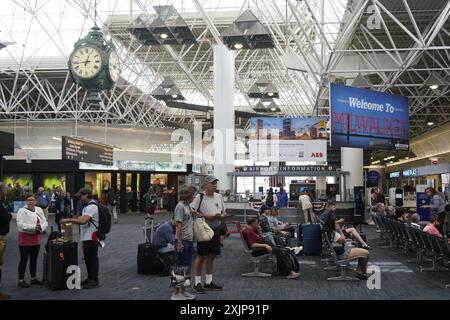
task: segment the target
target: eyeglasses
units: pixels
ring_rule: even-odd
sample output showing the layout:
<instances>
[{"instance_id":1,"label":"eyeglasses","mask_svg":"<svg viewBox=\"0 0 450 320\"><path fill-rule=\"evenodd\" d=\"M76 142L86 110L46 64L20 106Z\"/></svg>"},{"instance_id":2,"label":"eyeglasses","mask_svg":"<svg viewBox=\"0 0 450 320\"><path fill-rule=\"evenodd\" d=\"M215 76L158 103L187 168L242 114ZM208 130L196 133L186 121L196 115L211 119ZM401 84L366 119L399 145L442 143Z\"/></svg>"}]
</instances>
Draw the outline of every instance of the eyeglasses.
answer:
<instances>
[{"instance_id":1,"label":"eyeglasses","mask_svg":"<svg viewBox=\"0 0 450 320\"><path fill-rule=\"evenodd\" d=\"M25 201L30 202L36 201L33 197L32 199L28 199Z\"/></svg>"}]
</instances>

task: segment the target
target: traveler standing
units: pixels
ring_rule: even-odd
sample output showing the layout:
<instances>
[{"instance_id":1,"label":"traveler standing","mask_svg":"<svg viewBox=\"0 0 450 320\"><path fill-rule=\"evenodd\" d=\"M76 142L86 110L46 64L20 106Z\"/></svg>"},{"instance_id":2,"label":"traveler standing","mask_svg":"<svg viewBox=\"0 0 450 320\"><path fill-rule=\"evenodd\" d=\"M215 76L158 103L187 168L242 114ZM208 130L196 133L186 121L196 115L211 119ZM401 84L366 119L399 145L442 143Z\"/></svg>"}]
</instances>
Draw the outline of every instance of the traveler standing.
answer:
<instances>
[{"instance_id":1,"label":"traveler standing","mask_svg":"<svg viewBox=\"0 0 450 320\"><path fill-rule=\"evenodd\" d=\"M278 200L276 195L273 191L273 188L270 188L268 191L267 196L263 202L266 206L270 208L274 207L277 203Z\"/></svg>"},{"instance_id":2,"label":"traveler standing","mask_svg":"<svg viewBox=\"0 0 450 320\"><path fill-rule=\"evenodd\" d=\"M279 208L283 208L288 206L288 196L282 185L279 185L280 189L280 191L276 193L276 199L277 197L276 206Z\"/></svg>"},{"instance_id":3,"label":"traveler standing","mask_svg":"<svg viewBox=\"0 0 450 320\"><path fill-rule=\"evenodd\" d=\"M74 218L65 219L61 220L61 223L73 223L81 225L81 231L80 240L82 243L82 248L88 276L89 277L80 283L84 289L88 289L99 286L99 280L98 276L99 270L98 249L99 245L97 238L96 239L97 226L99 226L99 216L98 203L94 200L92 200L92 191L87 188L81 188L75 196L79 198L81 202L85 205L82 211L82 215L76 219Z\"/></svg>"},{"instance_id":4,"label":"traveler standing","mask_svg":"<svg viewBox=\"0 0 450 320\"><path fill-rule=\"evenodd\" d=\"M12 216L9 212L8 207L6 201L6 194L8 191L8 186L2 182L0 182L0 284L1 286L2 274L2 267L4 263L4 258L6 247L7 239L7 235L9 232L9 227ZM4 293L0 292L0 300L8 299L11 297Z\"/></svg>"},{"instance_id":5,"label":"traveler standing","mask_svg":"<svg viewBox=\"0 0 450 320\"><path fill-rule=\"evenodd\" d=\"M156 195L153 191L153 189L151 186L148 190L148 191L143 197L144 202L145 200L145 213L147 217L151 217L154 215L156 207L157 207L158 199Z\"/></svg>"},{"instance_id":6,"label":"traveler standing","mask_svg":"<svg viewBox=\"0 0 450 320\"><path fill-rule=\"evenodd\" d=\"M214 262L221 249L220 242L219 228L222 220L226 217L226 213L223 199L221 195L216 192L218 179L211 175L210 175L205 178L205 190L204 194L197 194L192 203L191 202L191 207L199 217L203 217L214 232L214 235L210 241L198 242L197 245L197 256L194 263L195 279L194 290L198 293L205 293L205 290L222 290L222 287L213 282L213 274ZM203 288L201 279L203 264L205 264L206 274L205 284Z\"/></svg>"},{"instance_id":7,"label":"traveler standing","mask_svg":"<svg viewBox=\"0 0 450 320\"><path fill-rule=\"evenodd\" d=\"M18 268L19 278L18 286L22 288L27 288L31 286L26 283L24 279L28 258L30 259L30 264L31 284L36 285L42 284L42 282L36 279L37 261L41 243L41 235L48 226L48 224L42 209L40 207L36 207L36 199L34 195L30 194L26 196L27 206L18 210L17 217L17 224L19 233L18 236L18 242L20 253L20 260Z\"/></svg>"},{"instance_id":8,"label":"traveler standing","mask_svg":"<svg viewBox=\"0 0 450 320\"><path fill-rule=\"evenodd\" d=\"M107 194L107 201L108 207L113 216L114 220L114 223L118 223L117 208L118 201L118 197L114 188L110 188L108 193Z\"/></svg>"},{"instance_id":9,"label":"traveler standing","mask_svg":"<svg viewBox=\"0 0 450 320\"><path fill-rule=\"evenodd\" d=\"M190 278L193 253L193 215L197 214L189 205L194 199L194 195L196 191L194 187L184 187L180 189L179 197L180 195L180 201L177 205L174 212L174 219L176 223L175 245L176 253L176 267L184 267L186 273L189 277L184 284L174 290L171 299L174 300L190 300L195 299L195 296L185 291L186 287L190 286Z\"/></svg>"},{"instance_id":10,"label":"traveler standing","mask_svg":"<svg viewBox=\"0 0 450 320\"><path fill-rule=\"evenodd\" d=\"M314 222L315 222L315 216L314 214L310 196L307 193L301 192L299 197L300 207L301 207L304 214L305 223Z\"/></svg>"},{"instance_id":11,"label":"traveler standing","mask_svg":"<svg viewBox=\"0 0 450 320\"><path fill-rule=\"evenodd\" d=\"M48 208L49 208L51 204L51 200L50 197L47 192L45 192L43 187L39 187L36 195L37 205L39 207L42 209L46 219L48 222Z\"/></svg>"}]
</instances>

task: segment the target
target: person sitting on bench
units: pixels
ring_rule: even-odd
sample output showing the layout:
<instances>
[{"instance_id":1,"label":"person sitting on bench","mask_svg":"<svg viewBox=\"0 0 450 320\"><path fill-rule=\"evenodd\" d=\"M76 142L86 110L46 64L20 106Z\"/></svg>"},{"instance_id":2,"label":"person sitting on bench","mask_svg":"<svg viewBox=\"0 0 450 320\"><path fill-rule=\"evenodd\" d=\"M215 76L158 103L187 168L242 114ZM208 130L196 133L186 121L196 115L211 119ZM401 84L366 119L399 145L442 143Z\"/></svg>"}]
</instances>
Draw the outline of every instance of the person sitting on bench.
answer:
<instances>
[{"instance_id":1,"label":"person sitting on bench","mask_svg":"<svg viewBox=\"0 0 450 320\"><path fill-rule=\"evenodd\" d=\"M249 218L247 221L247 228L243 232L246 241L249 247L252 251L252 255L256 257L264 254L271 253L276 256L277 264L277 271L282 275L286 276L290 279L297 279L300 277L300 273L293 271L290 266L287 262L286 256L286 250L278 247L273 247L263 242L263 238L261 232L261 228L257 219L253 218Z\"/></svg>"},{"instance_id":2,"label":"person sitting on bench","mask_svg":"<svg viewBox=\"0 0 450 320\"><path fill-rule=\"evenodd\" d=\"M272 229L275 233L279 233L286 237L295 237L295 227L290 225L288 224L290 223L285 223L281 222L278 218L279 213L277 208L272 208L270 212L269 221L270 224Z\"/></svg>"},{"instance_id":3,"label":"person sitting on bench","mask_svg":"<svg viewBox=\"0 0 450 320\"><path fill-rule=\"evenodd\" d=\"M336 222L335 218L334 213L331 213L329 218L323 226L324 231L329 238L337 255L339 260L347 260L358 256L362 257L358 259L358 263L356 271L356 277L362 280L367 280L370 275L366 274L369 257L369 251L365 249L353 247L347 242L345 237L336 230Z\"/></svg>"},{"instance_id":4,"label":"person sitting on bench","mask_svg":"<svg viewBox=\"0 0 450 320\"><path fill-rule=\"evenodd\" d=\"M344 223L344 219L342 218L338 220L334 219L335 223L335 229L338 233L346 238L351 238L355 240L360 244L361 248L370 249L368 245L361 237L358 231L354 227L342 229L340 225ZM334 202L329 201L324 212L320 216L320 220L325 226L329 221L334 215L336 210L336 206Z\"/></svg>"},{"instance_id":5,"label":"person sitting on bench","mask_svg":"<svg viewBox=\"0 0 450 320\"><path fill-rule=\"evenodd\" d=\"M420 219L420 215L416 213L414 213L411 218L411 227L416 229L421 230Z\"/></svg>"},{"instance_id":6,"label":"person sitting on bench","mask_svg":"<svg viewBox=\"0 0 450 320\"><path fill-rule=\"evenodd\" d=\"M274 234L270 226L268 218L271 210L268 206L264 205L262 205L259 212L258 220L260 225L261 231L263 238L264 243L266 243L273 246L278 245L282 247L284 247L283 241L279 236Z\"/></svg>"}]
</instances>

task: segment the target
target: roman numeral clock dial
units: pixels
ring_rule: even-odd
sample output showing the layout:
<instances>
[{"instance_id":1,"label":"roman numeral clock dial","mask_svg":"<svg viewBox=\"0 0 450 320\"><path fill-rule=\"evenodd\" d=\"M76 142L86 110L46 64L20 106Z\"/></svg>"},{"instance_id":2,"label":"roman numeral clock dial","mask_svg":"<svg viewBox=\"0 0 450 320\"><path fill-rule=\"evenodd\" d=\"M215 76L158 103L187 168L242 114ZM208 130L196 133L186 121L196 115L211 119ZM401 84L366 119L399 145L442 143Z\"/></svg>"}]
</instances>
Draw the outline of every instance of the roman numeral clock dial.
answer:
<instances>
[{"instance_id":1,"label":"roman numeral clock dial","mask_svg":"<svg viewBox=\"0 0 450 320\"><path fill-rule=\"evenodd\" d=\"M95 77L101 70L102 62L101 53L96 49L92 47L83 47L76 50L73 54L71 64L73 73L81 78L87 79Z\"/></svg>"}]
</instances>

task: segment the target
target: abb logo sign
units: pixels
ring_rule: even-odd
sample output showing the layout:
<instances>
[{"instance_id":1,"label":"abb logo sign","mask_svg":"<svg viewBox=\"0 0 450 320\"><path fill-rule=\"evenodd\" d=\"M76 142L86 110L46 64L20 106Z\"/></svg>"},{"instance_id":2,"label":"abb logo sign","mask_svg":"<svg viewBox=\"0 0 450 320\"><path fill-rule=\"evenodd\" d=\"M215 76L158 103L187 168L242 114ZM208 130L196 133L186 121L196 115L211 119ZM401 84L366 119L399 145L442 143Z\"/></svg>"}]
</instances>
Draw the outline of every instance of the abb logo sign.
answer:
<instances>
[{"instance_id":1,"label":"abb logo sign","mask_svg":"<svg viewBox=\"0 0 450 320\"><path fill-rule=\"evenodd\" d=\"M313 152L311 155L312 158L322 158L324 156L322 152Z\"/></svg>"}]
</instances>

